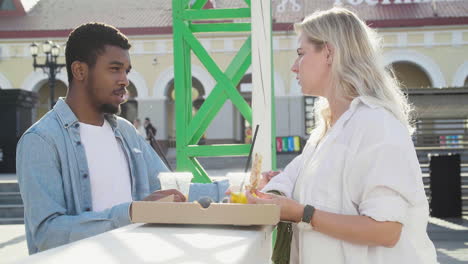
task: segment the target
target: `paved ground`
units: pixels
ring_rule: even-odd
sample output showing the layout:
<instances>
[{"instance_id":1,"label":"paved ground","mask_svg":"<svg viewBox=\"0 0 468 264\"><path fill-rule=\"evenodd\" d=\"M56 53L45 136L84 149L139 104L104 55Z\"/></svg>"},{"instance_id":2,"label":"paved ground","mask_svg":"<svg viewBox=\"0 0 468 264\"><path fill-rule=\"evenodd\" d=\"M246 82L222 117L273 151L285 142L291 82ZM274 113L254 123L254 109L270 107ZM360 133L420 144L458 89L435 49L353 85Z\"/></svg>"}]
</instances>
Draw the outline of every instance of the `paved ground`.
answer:
<instances>
[{"instance_id":1,"label":"paved ground","mask_svg":"<svg viewBox=\"0 0 468 264\"><path fill-rule=\"evenodd\" d=\"M436 246L439 262L443 264L455 264L468 263L468 216L463 218L443 219L431 218L428 228L429 235ZM24 232L24 225L0 225L0 263L10 263L27 255L26 239ZM206 166L209 176L223 176L228 172L241 172L245 166L246 158L239 157L227 159L215 158L206 158L201 160L202 165ZM293 154L278 155L278 167L283 168L294 156ZM175 165L173 153L169 152L168 158L171 164ZM14 180L14 176L12 175L2 177L0 176L0 180Z\"/></svg>"},{"instance_id":2,"label":"paved ground","mask_svg":"<svg viewBox=\"0 0 468 264\"><path fill-rule=\"evenodd\" d=\"M0 263L10 263L16 260L24 257L28 255L27 251L26 240L24 229L24 225L0 225Z\"/></svg>"},{"instance_id":3,"label":"paved ground","mask_svg":"<svg viewBox=\"0 0 468 264\"><path fill-rule=\"evenodd\" d=\"M435 218L431 218L428 228L428 233L436 248L439 262L443 264L451 264L468 263L468 217L461 218L441 219Z\"/></svg>"}]
</instances>

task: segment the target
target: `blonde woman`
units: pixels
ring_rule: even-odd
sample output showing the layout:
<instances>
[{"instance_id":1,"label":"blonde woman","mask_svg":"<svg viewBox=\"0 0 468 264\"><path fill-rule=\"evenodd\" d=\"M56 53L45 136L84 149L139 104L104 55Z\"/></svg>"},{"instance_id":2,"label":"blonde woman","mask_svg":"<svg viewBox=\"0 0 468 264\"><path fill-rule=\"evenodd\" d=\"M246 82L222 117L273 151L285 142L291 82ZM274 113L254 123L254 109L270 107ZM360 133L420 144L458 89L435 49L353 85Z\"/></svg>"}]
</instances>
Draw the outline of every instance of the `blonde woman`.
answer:
<instances>
[{"instance_id":1,"label":"blonde woman","mask_svg":"<svg viewBox=\"0 0 468 264\"><path fill-rule=\"evenodd\" d=\"M411 138L412 127L409 121L410 108L404 95L391 75L382 64L378 39L375 33L352 12L342 8L333 8L326 11L315 12L294 27L300 37L297 58L292 67L302 88L302 93L320 97L319 116L321 123L314 131L302 153L286 167L284 171L271 179L262 192L257 192L257 197L247 194L250 203L273 203L281 206L281 220L294 222L290 263L351 263L355 264L406 263L437 263L435 249L426 232L429 210L423 186L419 164ZM276 189L287 197L264 193Z\"/></svg>"}]
</instances>

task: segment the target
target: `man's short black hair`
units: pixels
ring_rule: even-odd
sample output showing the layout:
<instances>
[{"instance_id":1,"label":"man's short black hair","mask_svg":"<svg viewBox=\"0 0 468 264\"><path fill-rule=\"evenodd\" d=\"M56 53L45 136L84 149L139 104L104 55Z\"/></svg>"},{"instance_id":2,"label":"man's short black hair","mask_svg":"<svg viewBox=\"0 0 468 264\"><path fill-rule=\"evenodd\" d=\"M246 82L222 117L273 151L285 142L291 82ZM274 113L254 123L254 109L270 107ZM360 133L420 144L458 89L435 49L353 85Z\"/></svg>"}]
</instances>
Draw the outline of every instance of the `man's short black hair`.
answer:
<instances>
[{"instance_id":1,"label":"man's short black hair","mask_svg":"<svg viewBox=\"0 0 468 264\"><path fill-rule=\"evenodd\" d=\"M73 74L71 70L71 64L75 61L85 62L90 68L94 67L97 60L97 56L104 52L105 45L110 45L120 47L126 50L130 49L131 45L129 42L127 37L114 27L103 23L91 22L79 26L72 31L69 36L66 45L65 55L66 59L66 65L69 83L71 84L73 78Z\"/></svg>"}]
</instances>

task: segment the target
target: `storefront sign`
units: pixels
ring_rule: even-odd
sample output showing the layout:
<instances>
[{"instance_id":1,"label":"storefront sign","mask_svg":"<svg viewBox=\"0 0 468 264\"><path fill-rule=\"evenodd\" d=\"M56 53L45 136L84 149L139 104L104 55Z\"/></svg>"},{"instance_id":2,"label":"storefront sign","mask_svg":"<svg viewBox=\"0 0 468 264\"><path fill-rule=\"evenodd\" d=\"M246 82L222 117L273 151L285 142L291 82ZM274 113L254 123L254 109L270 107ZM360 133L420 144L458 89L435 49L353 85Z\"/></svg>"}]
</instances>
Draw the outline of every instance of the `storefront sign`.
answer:
<instances>
[{"instance_id":1,"label":"storefront sign","mask_svg":"<svg viewBox=\"0 0 468 264\"><path fill-rule=\"evenodd\" d=\"M335 0L335 4L347 4L356 5L365 4L373 6L374 5L390 5L395 4L393 5L402 4L425 3L431 2L434 0Z\"/></svg>"}]
</instances>

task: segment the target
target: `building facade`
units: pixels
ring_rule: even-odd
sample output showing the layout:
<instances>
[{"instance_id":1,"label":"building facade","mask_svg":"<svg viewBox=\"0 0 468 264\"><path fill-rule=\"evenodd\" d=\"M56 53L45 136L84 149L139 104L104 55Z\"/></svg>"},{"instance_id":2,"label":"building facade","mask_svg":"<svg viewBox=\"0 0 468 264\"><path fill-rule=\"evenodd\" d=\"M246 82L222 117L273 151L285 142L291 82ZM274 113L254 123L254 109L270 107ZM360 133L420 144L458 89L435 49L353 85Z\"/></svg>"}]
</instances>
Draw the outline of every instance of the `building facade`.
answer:
<instances>
[{"instance_id":1,"label":"building facade","mask_svg":"<svg viewBox=\"0 0 468 264\"><path fill-rule=\"evenodd\" d=\"M383 39L385 63L394 69L396 75L410 95L420 95L423 91L436 96L418 97L416 106L421 118L446 118L467 120L468 114L468 0L440 0L436 1L416 0L273 0L273 51L277 136L299 136L306 139L306 110L305 101L295 77L290 68L296 57L297 39L292 25L317 9L327 9L336 4L342 4L356 11L369 25L377 30ZM168 142L175 141L174 86L174 75L171 1L165 0L146 1L142 0L126 1L98 0L65 1L43 0L33 1L1 0L0 5L0 89L21 89L38 92L39 102L34 112L34 119L37 120L49 110L48 76L40 70L34 71L29 47L32 42L54 41L63 47L70 31L79 24L91 21L99 21L114 25L128 36L132 45L131 53L132 69L128 77L131 83L129 89L131 98L123 108L123 116L131 121L137 118L143 119L149 117L158 130L157 139ZM207 143L218 143L243 142L247 139L246 131L248 126L232 104L227 103L210 126L205 136ZM222 69L225 69L247 37L241 34L205 34L197 35L202 44ZM207 96L217 83L193 54L192 74L193 78L192 87L193 100L198 102ZM242 0L211 0L204 8L234 8L246 5ZM62 69L57 78L56 97L65 96L68 84L66 70ZM249 102L252 87L250 69L237 87ZM439 100L442 93L435 91L453 91L459 94L452 99ZM462 130L467 131L466 123L460 123ZM64 63L63 49L59 61ZM438 105L432 108L427 106Z\"/></svg>"}]
</instances>

